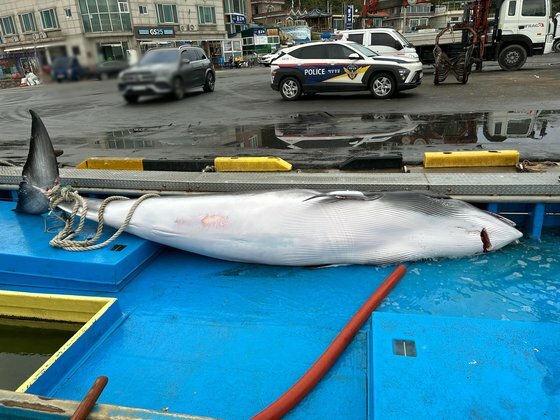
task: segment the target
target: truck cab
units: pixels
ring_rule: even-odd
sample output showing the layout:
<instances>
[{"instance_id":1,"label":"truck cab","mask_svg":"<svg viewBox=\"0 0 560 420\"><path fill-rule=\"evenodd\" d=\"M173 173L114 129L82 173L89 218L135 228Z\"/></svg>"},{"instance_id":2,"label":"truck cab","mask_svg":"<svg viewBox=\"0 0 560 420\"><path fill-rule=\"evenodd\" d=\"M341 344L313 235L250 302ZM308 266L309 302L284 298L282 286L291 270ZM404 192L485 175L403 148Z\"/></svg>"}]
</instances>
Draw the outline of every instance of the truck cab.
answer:
<instances>
[{"instance_id":1,"label":"truck cab","mask_svg":"<svg viewBox=\"0 0 560 420\"><path fill-rule=\"evenodd\" d=\"M368 28L366 29L344 30L337 32L342 40L353 41L363 45L380 55L404 56L418 60L418 55L413 45L399 32L392 28Z\"/></svg>"}]
</instances>

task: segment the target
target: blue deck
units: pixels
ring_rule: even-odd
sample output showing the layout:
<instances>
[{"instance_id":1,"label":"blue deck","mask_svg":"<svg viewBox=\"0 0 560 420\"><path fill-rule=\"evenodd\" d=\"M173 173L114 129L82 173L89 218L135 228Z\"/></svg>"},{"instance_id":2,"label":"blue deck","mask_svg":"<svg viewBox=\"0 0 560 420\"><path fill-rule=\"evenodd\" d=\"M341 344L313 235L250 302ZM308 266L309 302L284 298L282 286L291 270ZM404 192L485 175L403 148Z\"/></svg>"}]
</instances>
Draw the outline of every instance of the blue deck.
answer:
<instances>
[{"instance_id":1,"label":"blue deck","mask_svg":"<svg viewBox=\"0 0 560 420\"><path fill-rule=\"evenodd\" d=\"M81 400L97 376L106 374L110 382L98 401L104 403L232 419L248 419L281 395L309 368L351 317L394 267L344 267L320 269L273 267L224 262L166 248L141 269L119 292L61 290L45 281L44 287L5 285L2 289L116 297L126 319L92 348L60 382L52 384L48 397ZM408 272L313 392L286 417L295 419L320 418L362 419L382 418L560 417L560 258L560 231L548 230L541 241L526 239L499 252L464 259L431 261L408 264ZM416 356L410 357L395 354L394 340L414 341ZM9 203L0 203L0 221L4 224L15 216ZM93 260L99 251L73 255L75 265ZM11 247L9 238L0 239L0 254ZM44 238L31 241L29 247L44 247ZM50 250L63 255L66 251Z\"/></svg>"}]
</instances>

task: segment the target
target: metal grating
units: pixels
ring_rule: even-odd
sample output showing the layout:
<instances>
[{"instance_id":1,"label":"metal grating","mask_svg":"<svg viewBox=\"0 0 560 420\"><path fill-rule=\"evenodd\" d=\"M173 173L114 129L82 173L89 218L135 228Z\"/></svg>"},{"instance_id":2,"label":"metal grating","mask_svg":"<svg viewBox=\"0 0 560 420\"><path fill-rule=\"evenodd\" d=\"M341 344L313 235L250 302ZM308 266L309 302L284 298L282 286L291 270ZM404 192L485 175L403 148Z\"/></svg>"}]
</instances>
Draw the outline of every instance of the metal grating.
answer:
<instances>
[{"instance_id":1,"label":"metal grating","mask_svg":"<svg viewBox=\"0 0 560 420\"><path fill-rule=\"evenodd\" d=\"M560 201L560 183L557 173L461 173L439 173L435 174L415 173L380 174L376 173L342 173L338 172L312 173L292 172L288 173L209 173L97 170L63 168L60 172L63 183L71 185L78 189L98 192L119 190L134 192L154 191L169 192L234 192L278 189L305 188L323 190L350 189L368 191L427 190L455 196L475 196L540 197ZM15 189L21 180L21 168L0 167L0 187Z\"/></svg>"}]
</instances>

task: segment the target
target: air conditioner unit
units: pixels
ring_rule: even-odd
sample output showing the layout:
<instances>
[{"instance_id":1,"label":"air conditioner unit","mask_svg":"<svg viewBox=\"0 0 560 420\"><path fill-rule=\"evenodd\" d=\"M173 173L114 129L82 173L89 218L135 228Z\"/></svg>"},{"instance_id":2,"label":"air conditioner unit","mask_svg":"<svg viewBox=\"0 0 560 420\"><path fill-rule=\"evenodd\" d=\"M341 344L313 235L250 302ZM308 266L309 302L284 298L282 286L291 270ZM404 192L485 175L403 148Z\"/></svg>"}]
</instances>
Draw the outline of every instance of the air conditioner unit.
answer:
<instances>
[{"instance_id":1,"label":"air conditioner unit","mask_svg":"<svg viewBox=\"0 0 560 420\"><path fill-rule=\"evenodd\" d=\"M188 25L190 26L190 30L193 31L195 31L196 30L195 25L191 24L192 25Z\"/></svg>"},{"instance_id":2,"label":"air conditioner unit","mask_svg":"<svg viewBox=\"0 0 560 420\"><path fill-rule=\"evenodd\" d=\"M184 25L181 25L180 28L181 31L186 31L187 29L188 28Z\"/></svg>"}]
</instances>

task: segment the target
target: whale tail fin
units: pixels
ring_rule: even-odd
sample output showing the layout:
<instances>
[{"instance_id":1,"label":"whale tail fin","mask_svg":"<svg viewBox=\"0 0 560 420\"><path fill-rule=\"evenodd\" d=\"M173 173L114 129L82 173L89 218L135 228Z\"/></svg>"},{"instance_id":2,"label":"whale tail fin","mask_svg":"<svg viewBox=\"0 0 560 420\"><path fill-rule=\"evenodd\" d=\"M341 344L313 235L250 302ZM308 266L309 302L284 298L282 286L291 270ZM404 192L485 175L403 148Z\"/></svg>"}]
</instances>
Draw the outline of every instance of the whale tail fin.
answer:
<instances>
[{"instance_id":1,"label":"whale tail fin","mask_svg":"<svg viewBox=\"0 0 560 420\"><path fill-rule=\"evenodd\" d=\"M53 187L59 178L59 174L58 165L55 152L49 135L44 124L35 111L31 110L32 124L30 146L26 162L23 168L23 181L19 184L18 201L15 210L17 212L31 214L40 214L47 211L49 202L45 192Z\"/></svg>"}]
</instances>

